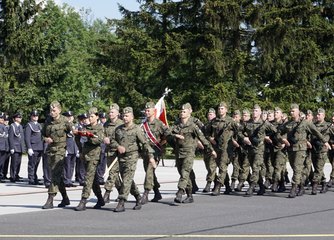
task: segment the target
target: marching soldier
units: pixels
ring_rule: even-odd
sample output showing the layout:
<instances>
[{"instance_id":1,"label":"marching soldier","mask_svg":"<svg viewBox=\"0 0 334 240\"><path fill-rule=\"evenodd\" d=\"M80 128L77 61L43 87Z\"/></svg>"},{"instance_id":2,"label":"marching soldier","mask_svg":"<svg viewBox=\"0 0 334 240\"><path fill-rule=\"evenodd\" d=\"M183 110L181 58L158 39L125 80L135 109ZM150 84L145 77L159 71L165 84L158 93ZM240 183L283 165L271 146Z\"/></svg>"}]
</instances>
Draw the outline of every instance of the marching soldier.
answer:
<instances>
[{"instance_id":1,"label":"marching soldier","mask_svg":"<svg viewBox=\"0 0 334 240\"><path fill-rule=\"evenodd\" d=\"M332 170L330 174L330 179L327 185L328 187L332 187L334 179L334 113L333 111L331 118L331 123L332 125L330 129L329 128L330 134L330 138L329 143L331 147L331 148L328 152L328 158L330 163L332 167Z\"/></svg>"},{"instance_id":2,"label":"marching soldier","mask_svg":"<svg viewBox=\"0 0 334 240\"><path fill-rule=\"evenodd\" d=\"M42 134L41 129L42 131L42 127L38 121L39 115L38 111L34 110L30 113L30 120L27 124L25 128L25 141L28 153L28 184L33 185L40 185L43 183L39 183L37 174L37 170L41 159L43 155L44 145Z\"/></svg>"},{"instance_id":3,"label":"marching soldier","mask_svg":"<svg viewBox=\"0 0 334 240\"><path fill-rule=\"evenodd\" d=\"M86 175L85 176L85 182L82 191L81 200L79 204L75 209L77 211L82 211L86 210L86 205L88 197L89 197L92 189L97 198L97 202L94 208L99 209L105 205L102 195L100 185L98 180L97 171L97 167L100 160L101 144L104 138L104 131L103 127L98 122L98 113L97 108L93 107L88 111L90 124L85 127L82 131L74 131L74 134L77 134L76 139L77 144L82 143L81 153L85 164ZM84 140L80 139L84 136Z\"/></svg>"},{"instance_id":4,"label":"marching soldier","mask_svg":"<svg viewBox=\"0 0 334 240\"><path fill-rule=\"evenodd\" d=\"M61 104L57 101L53 101L50 105L50 118L46 122L43 128L42 132L44 137L44 141L48 144L46 151L48 155L48 160L51 178L51 183L48 189L48 198L45 204L41 209L49 209L53 208L53 200L57 193L60 192L62 196L62 200L58 207L64 207L70 205L70 201L68 197L63 179L64 165L64 160L66 148L66 137L67 133L71 132L72 128L72 124L67 120L65 116L61 115Z\"/></svg>"},{"instance_id":5,"label":"marching soldier","mask_svg":"<svg viewBox=\"0 0 334 240\"><path fill-rule=\"evenodd\" d=\"M119 201L117 206L114 210L114 212L121 212L125 211L124 205L127 200L130 193L136 198L136 205L132 208L135 210L140 210L142 205L141 204L141 198L139 190L136 185L133 179L135 172L140 151L140 147L142 147L142 151L148 151L149 161L155 168L155 162L153 154L154 150L150 146L145 137L143 132L140 127L133 122L134 120L133 110L130 106L123 109L123 120L124 124L120 125L115 129L114 136L111 141L111 149L117 149L118 153L119 166L122 183L120 191L118 198Z\"/></svg>"},{"instance_id":6,"label":"marching soldier","mask_svg":"<svg viewBox=\"0 0 334 240\"><path fill-rule=\"evenodd\" d=\"M190 177L190 172L192 171L193 163L195 155L195 150L197 146L197 142L199 139L207 151L211 152L214 157L217 157L216 153L213 149L211 145L206 139L202 132L194 122L190 120L192 109L190 104L188 102L182 106L182 109L180 115L180 121L176 125L172 127L172 133L176 140L175 146L176 158L176 165L180 176L178 184L178 190L175 197L174 202L181 203L191 203L194 201L192 195L192 183ZM187 198L182 201L182 195L187 192Z\"/></svg>"},{"instance_id":7,"label":"marching soldier","mask_svg":"<svg viewBox=\"0 0 334 240\"><path fill-rule=\"evenodd\" d=\"M115 129L119 126L123 124L123 121L119 117L119 106L115 103L109 107L109 120L104 124L105 134L104 142L106 146L105 150L107 161L107 166L109 170L107 179L104 186L105 190L104 199L105 203L110 203L110 194L114 186L115 186L119 194L120 192L121 184L121 180L119 174L119 165L117 161L117 148L111 148L110 143L111 143L111 139L114 135Z\"/></svg>"},{"instance_id":8,"label":"marching soldier","mask_svg":"<svg viewBox=\"0 0 334 240\"><path fill-rule=\"evenodd\" d=\"M97 168L97 172L98 180L100 185L104 185L105 184L104 177L106 169L107 163L106 153L105 151L106 147L104 141L101 145L100 161L99 164ZM100 114L99 112L99 123L101 126L105 126L107 119L107 115L105 112L101 112Z\"/></svg>"},{"instance_id":9,"label":"marching soldier","mask_svg":"<svg viewBox=\"0 0 334 240\"><path fill-rule=\"evenodd\" d=\"M327 189L326 178L325 178L323 169L327 159L328 148L322 143L320 139L313 135L312 134L311 141L312 146L311 151L311 155L314 171L312 182L313 183L312 188L312 195L317 195L317 187L321 182L322 187L319 193L326 193ZM315 125L317 129L323 136L325 141L328 142L330 138L330 133L331 123L325 122L325 111L323 108L319 108L316 116Z\"/></svg>"},{"instance_id":10,"label":"marching soldier","mask_svg":"<svg viewBox=\"0 0 334 240\"><path fill-rule=\"evenodd\" d=\"M206 179L207 182L205 187L203 190L203 192L210 192L211 183L215 180L217 176L216 172L217 164L215 159L210 152L204 152L204 161L207 172ZM210 108L207 114L207 118L208 122L204 125L203 130L204 135L207 137L210 135L210 131L211 121L216 118L216 112L214 108Z\"/></svg>"},{"instance_id":11,"label":"marching soldier","mask_svg":"<svg viewBox=\"0 0 334 240\"><path fill-rule=\"evenodd\" d=\"M164 125L159 119L155 118L155 105L152 101L145 104L145 110L146 120L142 124L142 128L148 141L154 152L155 165L159 165L158 164L162 155L163 145L166 140L167 136L171 134L167 126ZM145 190L143 194L141 203L145 205L148 201L148 194L153 188L154 192L154 198L150 201L156 202L162 199L162 197L159 190L160 186L155 173L155 169L152 164L150 164L149 160L149 156L147 152L143 152L142 156L144 165L145 174L144 189Z\"/></svg>"},{"instance_id":12,"label":"marching soldier","mask_svg":"<svg viewBox=\"0 0 334 240\"><path fill-rule=\"evenodd\" d=\"M20 113L17 113L13 115L13 122L10 126L9 131L9 145L11 157L10 168L10 181L12 182L21 181L19 175L22 157L23 152L25 151L24 140L24 131L22 125L21 126L22 117Z\"/></svg>"},{"instance_id":13,"label":"marching soldier","mask_svg":"<svg viewBox=\"0 0 334 240\"><path fill-rule=\"evenodd\" d=\"M289 194L289 198L295 198L297 194L297 189L299 186L299 191L303 191L302 179L302 174L303 164L305 159L307 147L307 134L311 134L316 136L322 144L323 143L326 147L330 148L329 144L328 144L323 136L317 129L311 121L307 121L300 117L300 112L298 104L291 104L290 109L291 120L282 125L278 130L278 139L287 147L288 153L288 159L293 171L292 184L291 190Z\"/></svg>"}]
</instances>

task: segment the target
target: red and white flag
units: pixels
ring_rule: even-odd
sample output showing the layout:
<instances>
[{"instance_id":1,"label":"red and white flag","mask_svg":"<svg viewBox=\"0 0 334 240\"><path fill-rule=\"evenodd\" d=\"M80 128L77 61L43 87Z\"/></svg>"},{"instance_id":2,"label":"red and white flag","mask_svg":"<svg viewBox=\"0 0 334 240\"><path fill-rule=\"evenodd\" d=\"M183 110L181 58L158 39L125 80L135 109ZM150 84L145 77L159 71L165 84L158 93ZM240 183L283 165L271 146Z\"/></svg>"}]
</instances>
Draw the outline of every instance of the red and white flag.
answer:
<instances>
[{"instance_id":1,"label":"red and white flag","mask_svg":"<svg viewBox=\"0 0 334 240\"><path fill-rule=\"evenodd\" d=\"M155 117L160 120L164 123L164 125L168 126L168 123L166 113L166 108L164 100L164 97L168 95L168 93L172 90L167 88L166 87L165 92L161 98L158 101L155 105Z\"/></svg>"}]
</instances>

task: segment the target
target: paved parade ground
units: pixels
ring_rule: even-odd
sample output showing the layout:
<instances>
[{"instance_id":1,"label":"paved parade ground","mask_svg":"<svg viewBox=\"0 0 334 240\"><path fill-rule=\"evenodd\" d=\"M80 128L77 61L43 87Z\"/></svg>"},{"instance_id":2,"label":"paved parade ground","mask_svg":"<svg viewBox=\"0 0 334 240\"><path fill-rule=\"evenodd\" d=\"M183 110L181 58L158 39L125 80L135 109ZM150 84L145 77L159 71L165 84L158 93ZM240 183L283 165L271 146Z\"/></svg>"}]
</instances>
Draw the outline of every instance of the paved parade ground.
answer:
<instances>
[{"instance_id":1,"label":"paved parade ground","mask_svg":"<svg viewBox=\"0 0 334 240\"><path fill-rule=\"evenodd\" d=\"M112 202L99 210L91 208L96 204L96 199L92 192L86 211L80 212L73 211L81 199L81 187L66 188L72 205L63 209L56 207L62 198L59 193L55 198L54 209L48 210L41 209L47 198L47 190L42 186L30 186L27 182L17 183L0 183L0 239L94 239L168 239L177 238L202 239L334 239L334 189L330 189L326 194L310 195L309 189L304 196L293 199L287 198L289 192L281 193L273 193L269 190L262 196L244 197L245 191L228 195L221 195L216 197L200 192L206 183L205 178L206 172L203 161L197 160L194 165L197 180L200 190L194 197L195 202L191 204L175 204L173 200L177 189L178 174L174 164L174 160L165 160L165 166L158 166L157 175L160 182L163 199L157 203L150 202L139 211L131 210L135 203L134 198L131 196L125 206L127 211L118 214L112 211L118 203ZM141 162L139 160L135 180L142 192L143 190L144 170ZM27 157L23 157L20 175L26 178ZM330 165L326 164L326 178L330 172ZM112 200L117 197L116 190L111 195ZM43 177L40 171L39 178ZM149 199L153 197L152 192Z\"/></svg>"}]
</instances>

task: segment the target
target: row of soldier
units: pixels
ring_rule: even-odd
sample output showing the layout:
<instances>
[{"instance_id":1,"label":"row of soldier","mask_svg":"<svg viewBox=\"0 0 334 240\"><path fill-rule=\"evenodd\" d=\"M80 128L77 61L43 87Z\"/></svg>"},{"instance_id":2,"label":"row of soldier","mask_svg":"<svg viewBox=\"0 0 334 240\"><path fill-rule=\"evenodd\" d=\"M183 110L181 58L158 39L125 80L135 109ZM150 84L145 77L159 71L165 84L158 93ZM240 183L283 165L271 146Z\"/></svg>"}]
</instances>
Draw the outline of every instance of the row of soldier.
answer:
<instances>
[{"instance_id":1,"label":"row of soldier","mask_svg":"<svg viewBox=\"0 0 334 240\"><path fill-rule=\"evenodd\" d=\"M85 177L81 182L84 187L81 200L76 210L85 210L87 199L92 188L98 200L94 208L101 208L109 199L111 190L115 186L119 193L119 202L114 212L125 211L124 204L130 192L136 197L136 204L133 209L140 209L142 204L147 203L149 193L153 188L155 195L152 201L159 201L161 197L159 186L154 170L159 161L166 141L173 147L176 155L176 165L180 176L177 193L174 201L180 203L190 203L194 200L192 194L196 189L195 175L192 170L196 147L204 148L204 161L208 172L206 185L202 192L209 192L213 181L212 196L218 196L223 185L227 194L233 191L241 191L246 181L250 184L245 195L252 196L256 186L259 185L258 195L263 195L270 185L273 192L285 190L284 182L286 175L286 163L288 158L293 171L292 184L289 197L293 198L297 195L301 196L305 193L304 186L310 178L312 185L312 194L316 194L318 183L322 185L321 192L325 193L327 189L326 181L323 170L328 154L333 162L331 147L333 143L333 128L331 124L324 121L325 113L324 109L318 109L314 124L308 120L300 113L298 105L292 103L290 111L291 120L283 119L284 114L280 108L268 112L267 116L261 112L261 107L255 104L252 114L246 110L242 112L242 120L239 111L235 111L232 118L227 115L228 107L226 103L220 103L217 109L217 117L213 108L209 110L207 124L203 124L197 119L191 116L191 104L183 104L180 114L180 118L170 129L163 125L161 121L155 119L153 102L146 103L145 110L146 119L140 127L133 123L133 114L132 109L128 107L123 109L123 122L119 118L119 108L117 104L110 105L109 119L104 125L98 124L98 113L96 108L90 109L88 117L75 127L71 122L71 112L65 113L69 120L60 115L61 107L57 101L50 105L51 120L44 125L44 140L48 146L47 150L51 175L51 184L49 188L49 197L43 208L47 209L53 207L53 198L59 190L64 200L57 206L64 207L70 204L65 187L71 186L71 182L65 183L61 176L65 177L64 170L64 156L75 155L79 160L79 165L85 166ZM135 169L139 155L143 158L146 173L144 186L145 192L141 195L133 180ZM109 177L105 184L105 193L103 197L100 189L101 179L101 174L105 169L105 163L109 168ZM71 136L75 141L78 149L70 153L66 143ZM226 169L231 161L233 165L233 169L231 185ZM334 177L333 172L329 184L330 186ZM184 193L188 196L181 200ZM312 163L314 169L312 173Z\"/></svg>"}]
</instances>

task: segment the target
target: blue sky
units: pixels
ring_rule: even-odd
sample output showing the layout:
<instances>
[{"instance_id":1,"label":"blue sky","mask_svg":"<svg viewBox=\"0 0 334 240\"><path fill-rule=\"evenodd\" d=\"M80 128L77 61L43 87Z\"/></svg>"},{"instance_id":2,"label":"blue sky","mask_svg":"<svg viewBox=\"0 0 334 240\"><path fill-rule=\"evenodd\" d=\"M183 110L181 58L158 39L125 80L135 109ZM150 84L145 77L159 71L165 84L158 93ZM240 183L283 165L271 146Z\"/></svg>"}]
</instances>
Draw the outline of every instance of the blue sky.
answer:
<instances>
[{"instance_id":1,"label":"blue sky","mask_svg":"<svg viewBox=\"0 0 334 240\"><path fill-rule=\"evenodd\" d=\"M139 9L139 5L137 1L135 0L54 0L56 3L61 5L62 3L66 3L71 6L78 10L83 8L92 10L92 14L96 18L97 18L104 20L106 16L108 18L113 18L120 19L121 15L118 10L118 6L117 3L118 3L123 6L127 9L132 10L137 10Z\"/></svg>"}]
</instances>

